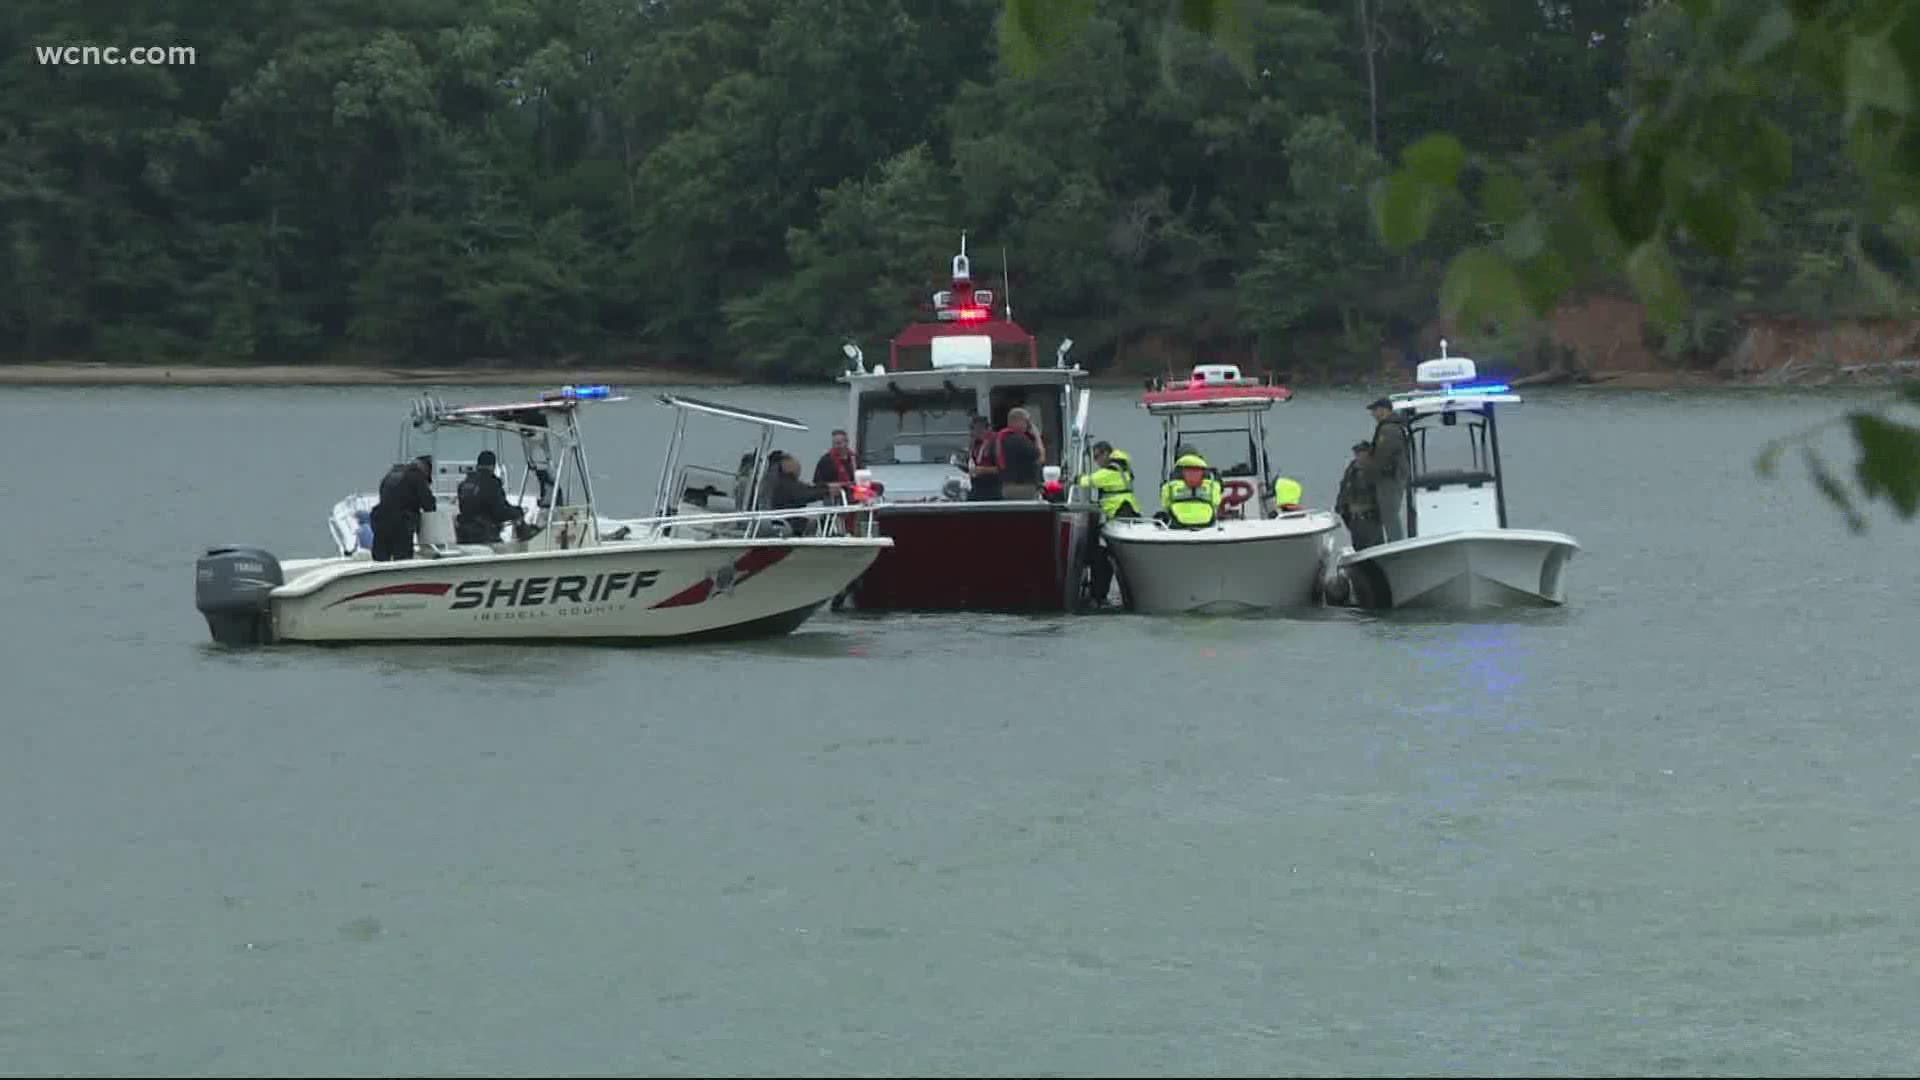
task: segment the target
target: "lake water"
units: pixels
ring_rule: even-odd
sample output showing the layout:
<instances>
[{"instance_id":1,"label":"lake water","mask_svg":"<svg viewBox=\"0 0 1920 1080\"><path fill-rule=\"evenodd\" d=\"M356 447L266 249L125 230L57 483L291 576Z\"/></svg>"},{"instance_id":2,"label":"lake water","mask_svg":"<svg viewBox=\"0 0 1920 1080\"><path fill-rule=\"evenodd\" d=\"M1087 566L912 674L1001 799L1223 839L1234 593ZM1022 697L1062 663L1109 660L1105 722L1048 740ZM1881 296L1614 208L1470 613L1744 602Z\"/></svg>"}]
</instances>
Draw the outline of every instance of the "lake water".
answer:
<instances>
[{"instance_id":1,"label":"lake water","mask_svg":"<svg viewBox=\"0 0 1920 1080\"><path fill-rule=\"evenodd\" d=\"M214 650L192 602L191 563L206 543L255 542L287 557L326 552L325 511L384 472L412 390L0 389L9 565L0 583L0 1069L10 1075L1422 1075L1872 1075L1920 1069L1920 710L1916 710L1920 531L1882 512L1855 538L1794 467L1763 481L1749 463L1765 439L1842 411L1847 395L1542 393L1503 419L1513 525L1560 529L1580 539L1565 610L1469 620L1324 613L1265 619L883 617L822 613L792 637L747 645L639 650L516 647ZM1363 394L1308 393L1276 414L1276 460L1328 504L1351 442L1371 432ZM671 414L643 396L587 417L599 495L617 513L647 508ZM845 411L833 389L694 391L804 418L811 460ZM1096 432L1150 461L1159 436L1125 390L1100 392ZM734 461L740 444L707 439L712 459Z\"/></svg>"}]
</instances>

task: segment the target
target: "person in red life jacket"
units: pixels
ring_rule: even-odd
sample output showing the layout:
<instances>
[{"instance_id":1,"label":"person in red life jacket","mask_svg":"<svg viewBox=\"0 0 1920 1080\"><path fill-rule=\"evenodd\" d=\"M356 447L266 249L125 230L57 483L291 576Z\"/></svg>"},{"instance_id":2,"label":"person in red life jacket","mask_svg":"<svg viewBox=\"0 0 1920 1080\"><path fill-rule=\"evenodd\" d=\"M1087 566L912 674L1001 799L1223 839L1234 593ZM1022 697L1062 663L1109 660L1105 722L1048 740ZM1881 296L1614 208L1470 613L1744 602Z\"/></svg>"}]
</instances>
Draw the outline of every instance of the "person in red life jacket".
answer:
<instances>
[{"instance_id":1,"label":"person in red life jacket","mask_svg":"<svg viewBox=\"0 0 1920 1080\"><path fill-rule=\"evenodd\" d=\"M1017 407L1009 410L1007 427L996 434L1003 499L1032 499L1038 492L1041 479L1042 451L1026 408Z\"/></svg>"},{"instance_id":2,"label":"person in red life jacket","mask_svg":"<svg viewBox=\"0 0 1920 1080\"><path fill-rule=\"evenodd\" d=\"M972 419L970 438L969 471L971 478L969 501L993 501L1001 498L1002 483L998 468L999 458L996 440L987 417L975 415Z\"/></svg>"},{"instance_id":3,"label":"person in red life jacket","mask_svg":"<svg viewBox=\"0 0 1920 1080\"><path fill-rule=\"evenodd\" d=\"M835 429L831 434L831 448L820 457L813 473L813 483L819 484L839 483L850 487L854 482L854 474L859 465L857 455L850 449L848 433L842 429Z\"/></svg>"}]
</instances>

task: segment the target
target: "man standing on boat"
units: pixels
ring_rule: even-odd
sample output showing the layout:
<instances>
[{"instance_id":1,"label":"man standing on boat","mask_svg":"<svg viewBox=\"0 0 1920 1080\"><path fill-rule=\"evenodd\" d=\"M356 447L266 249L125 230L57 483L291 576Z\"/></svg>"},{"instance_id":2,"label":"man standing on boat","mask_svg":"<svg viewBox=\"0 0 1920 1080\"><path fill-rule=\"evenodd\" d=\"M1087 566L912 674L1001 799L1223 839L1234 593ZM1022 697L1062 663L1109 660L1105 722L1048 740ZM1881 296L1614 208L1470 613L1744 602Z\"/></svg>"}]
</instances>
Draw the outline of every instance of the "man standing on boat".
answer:
<instances>
[{"instance_id":1,"label":"man standing on boat","mask_svg":"<svg viewBox=\"0 0 1920 1080\"><path fill-rule=\"evenodd\" d=\"M854 474L858 466L857 455L850 449L848 433L843 429L835 429L831 434L831 448L820 457L813 473L813 482L818 485L837 483L850 487L854 482Z\"/></svg>"},{"instance_id":2,"label":"man standing on boat","mask_svg":"<svg viewBox=\"0 0 1920 1080\"><path fill-rule=\"evenodd\" d=\"M1369 469L1382 543L1405 539L1404 510L1407 487L1411 471L1406 427L1397 419L1392 403L1386 398L1378 398L1368 406L1376 421L1376 431L1370 446L1371 465Z\"/></svg>"},{"instance_id":3,"label":"man standing on boat","mask_svg":"<svg viewBox=\"0 0 1920 1080\"><path fill-rule=\"evenodd\" d=\"M993 501L1001 498L1001 481L996 467L998 459L994 436L988 418L976 414L971 420L968 471L971 478L968 501Z\"/></svg>"},{"instance_id":4,"label":"man standing on boat","mask_svg":"<svg viewBox=\"0 0 1920 1080\"><path fill-rule=\"evenodd\" d=\"M1352 445L1352 458L1341 479L1334 509L1346 526L1356 551L1378 544L1378 519L1373 489L1367 477L1367 471L1371 463L1372 443L1363 441Z\"/></svg>"},{"instance_id":5,"label":"man standing on boat","mask_svg":"<svg viewBox=\"0 0 1920 1080\"><path fill-rule=\"evenodd\" d=\"M998 433L996 441L1002 482L1002 498L1010 500L1034 498L1038 493L1041 476L1042 452L1027 409L1016 406L1008 412L1007 427Z\"/></svg>"},{"instance_id":6,"label":"man standing on boat","mask_svg":"<svg viewBox=\"0 0 1920 1080\"><path fill-rule=\"evenodd\" d=\"M1222 484L1210 476L1208 462L1197 453L1185 453L1173 462L1178 475L1163 485L1160 495L1163 516L1176 528L1205 528L1214 524L1223 498Z\"/></svg>"},{"instance_id":7,"label":"man standing on boat","mask_svg":"<svg viewBox=\"0 0 1920 1080\"><path fill-rule=\"evenodd\" d=\"M1141 516L1141 510L1133 491L1133 477L1130 457L1103 440L1094 444L1090 453L1095 470L1079 478L1078 483L1092 489L1098 496L1103 521ZM1091 601L1095 607L1104 605L1110 592L1113 575L1112 563L1098 529L1091 532L1088 563L1090 572Z\"/></svg>"},{"instance_id":8,"label":"man standing on boat","mask_svg":"<svg viewBox=\"0 0 1920 1080\"><path fill-rule=\"evenodd\" d=\"M843 487L837 482L809 484L801 479L801 462L797 457L780 450L771 451L768 459L770 472L766 482L762 509L777 510L798 509L828 498ZM811 533L810 522L805 518L785 519L793 535L807 535Z\"/></svg>"},{"instance_id":9,"label":"man standing on boat","mask_svg":"<svg viewBox=\"0 0 1920 1080\"><path fill-rule=\"evenodd\" d=\"M431 484L431 456L422 454L411 462L395 465L380 482L378 501L369 515L373 534L372 557L375 561L411 560L414 554L414 541L421 514L438 508Z\"/></svg>"},{"instance_id":10,"label":"man standing on boat","mask_svg":"<svg viewBox=\"0 0 1920 1080\"><path fill-rule=\"evenodd\" d=\"M1007 427L993 434L976 450L972 470L974 489L973 499L977 501L996 498L1010 500L1031 499L1037 496L1041 472L1039 447L1030 433L1030 419L1026 409L1016 407L1008 412ZM987 480L986 493L982 492L981 479Z\"/></svg>"},{"instance_id":11,"label":"man standing on boat","mask_svg":"<svg viewBox=\"0 0 1920 1080\"><path fill-rule=\"evenodd\" d=\"M510 521L524 521L525 511L507 498L502 481L494 471L497 458L492 450L483 450L478 456L475 466L462 481L457 492L458 510L455 520L455 540L460 543L492 544L500 540L502 527Z\"/></svg>"}]
</instances>

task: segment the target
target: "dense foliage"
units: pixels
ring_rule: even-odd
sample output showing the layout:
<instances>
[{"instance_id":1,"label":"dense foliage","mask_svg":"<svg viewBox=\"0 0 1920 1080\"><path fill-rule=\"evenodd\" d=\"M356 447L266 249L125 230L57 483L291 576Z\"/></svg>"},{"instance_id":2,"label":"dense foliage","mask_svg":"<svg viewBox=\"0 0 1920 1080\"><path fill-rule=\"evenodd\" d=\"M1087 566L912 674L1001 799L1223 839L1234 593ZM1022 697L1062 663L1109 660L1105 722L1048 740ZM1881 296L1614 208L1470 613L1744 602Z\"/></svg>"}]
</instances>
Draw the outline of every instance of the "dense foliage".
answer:
<instances>
[{"instance_id":1,"label":"dense foliage","mask_svg":"<svg viewBox=\"0 0 1920 1080\"><path fill-rule=\"evenodd\" d=\"M1683 59L1713 48L1676 9L1641 1L1218 0L1158 0L984 0L422 0L97 4L11 0L0 33L0 350L19 358L294 360L355 355L407 363L572 357L743 368L772 378L833 372L845 336L876 344L914 313L966 229L978 276L998 276L1004 247L1016 316L1049 336L1072 335L1082 362L1156 367L1207 351L1266 358L1308 377L1332 368L1372 371L1448 303L1508 319L1513 280L1533 302L1620 274L1560 253L1584 228L1578 218L1527 209L1644 102ZM1899 220L1865 217L1872 201L1814 77L1793 76L1768 89L1766 115L1694 137L1686 244L1625 267L1642 284L1673 272L1693 286L1695 304L1669 334L1675 352L1708 349L1729 312L1750 308L1821 315L1905 311L1898 268L1873 254L1898 245ZM81 66L40 64L33 46L75 43L193 45L192 66ZM1714 197L1711 168L1727 164L1766 182L1749 200ZM1493 277L1441 289L1449 257L1466 248ZM1397 162L1415 166L1384 203L1367 197ZM1862 109L1906 100L1881 76ZM1403 222L1383 245L1374 220L1381 205ZM1490 250L1523 266L1517 278L1484 256ZM1707 260L1737 235L1738 259ZM1489 178L1462 195L1461 169Z\"/></svg>"},{"instance_id":2,"label":"dense foliage","mask_svg":"<svg viewBox=\"0 0 1920 1080\"><path fill-rule=\"evenodd\" d=\"M1496 137L1474 154L1449 130L1429 131L1401 150L1398 170L1374 180L1368 195L1380 237L1401 252L1428 238L1443 207L1459 208L1469 192L1481 237L1455 245L1438 296L1441 312L1485 331L1529 323L1593 276L1623 275L1666 331L1685 343L1703 313L1688 297L1689 261L1746 303L1753 268L1781 255L1781 238L1808 237L1795 281L1831 279L1836 259L1818 240L1841 234L1854 281L1894 314L1911 315L1920 272L1920 5L1910 0L1646 0L1627 16L1629 63L1610 123L1590 121L1517 151ZM1782 450L1798 441L1812 479L1858 533L1866 528L1853 492L1885 502L1905 520L1920 514L1920 427L1869 407L1842 415L1858 450L1851 490L1809 444L1825 423L1769 443L1755 465L1771 473ZM1054 61L1093 24L1084 5L1034 0L1004 0L1010 59L1027 72ZM1242 0L1176 0L1166 24L1209 34L1246 73L1254 64ZM1920 407L1920 382L1908 382L1894 400ZM1811 159L1793 133L1821 131ZM1356 0L1362 23L1375 0ZM1562 18L1579 8L1543 8Z\"/></svg>"}]
</instances>

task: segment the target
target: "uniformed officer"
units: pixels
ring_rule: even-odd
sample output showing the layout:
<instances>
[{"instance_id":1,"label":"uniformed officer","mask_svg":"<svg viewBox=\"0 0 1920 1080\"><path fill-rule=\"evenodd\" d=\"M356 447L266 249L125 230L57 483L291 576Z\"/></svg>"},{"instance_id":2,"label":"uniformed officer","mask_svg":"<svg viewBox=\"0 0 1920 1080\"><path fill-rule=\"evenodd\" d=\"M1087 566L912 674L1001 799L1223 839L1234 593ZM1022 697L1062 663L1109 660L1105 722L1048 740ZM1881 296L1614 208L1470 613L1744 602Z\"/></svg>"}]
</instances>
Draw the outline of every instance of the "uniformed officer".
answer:
<instances>
[{"instance_id":1,"label":"uniformed officer","mask_svg":"<svg viewBox=\"0 0 1920 1080\"><path fill-rule=\"evenodd\" d=\"M1394 405L1388 398L1373 401L1369 407L1376 421L1376 430L1371 446L1369 473L1383 542L1392 542L1406 538L1404 515L1407 487L1411 472L1407 427L1398 419Z\"/></svg>"},{"instance_id":2,"label":"uniformed officer","mask_svg":"<svg viewBox=\"0 0 1920 1080\"><path fill-rule=\"evenodd\" d=\"M475 466L462 481L457 490L458 508L455 520L455 537L460 544L499 542L502 528L508 521L524 521L525 511L507 498L502 481L494 471L497 458L492 450L483 450L478 456Z\"/></svg>"},{"instance_id":3,"label":"uniformed officer","mask_svg":"<svg viewBox=\"0 0 1920 1080\"><path fill-rule=\"evenodd\" d=\"M435 511L437 504L431 486L431 456L422 454L411 462L395 465L380 482L378 501L369 515L373 533L372 558L376 561L404 560L413 558L415 537L421 513Z\"/></svg>"},{"instance_id":4,"label":"uniformed officer","mask_svg":"<svg viewBox=\"0 0 1920 1080\"><path fill-rule=\"evenodd\" d=\"M1346 525L1355 551L1380 543L1380 531L1373 487L1368 477L1372 443L1364 441L1352 445L1352 458L1342 477L1335 503L1335 511Z\"/></svg>"}]
</instances>

